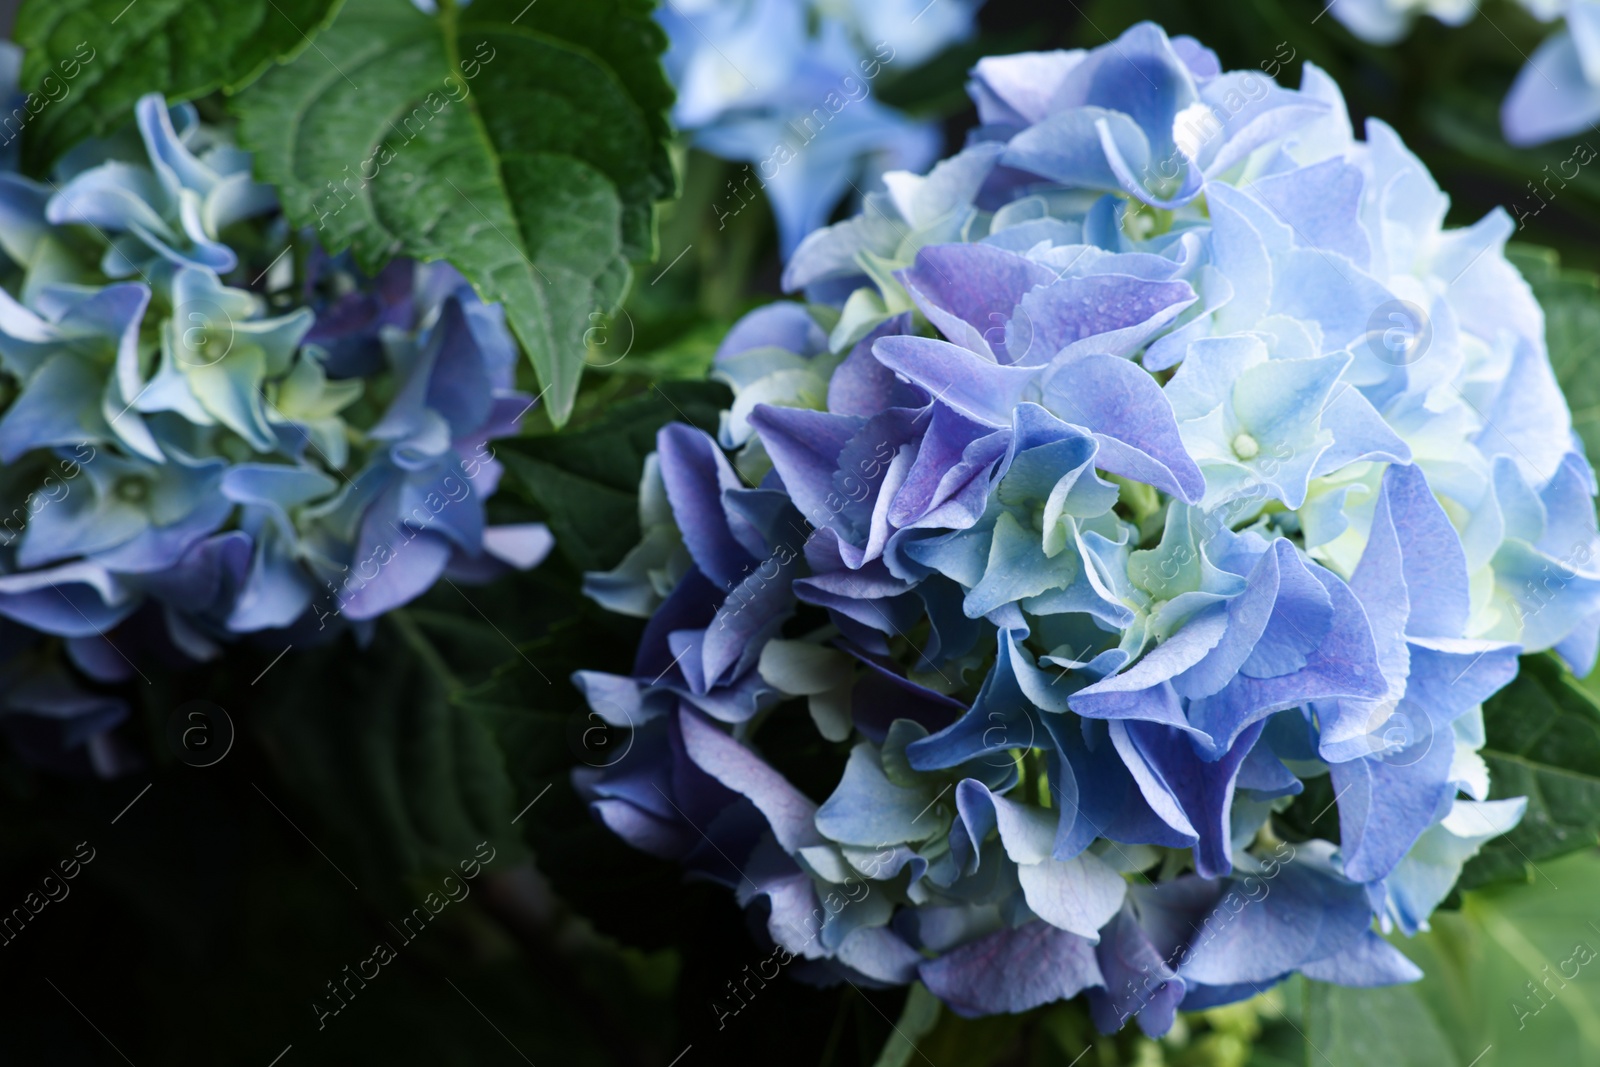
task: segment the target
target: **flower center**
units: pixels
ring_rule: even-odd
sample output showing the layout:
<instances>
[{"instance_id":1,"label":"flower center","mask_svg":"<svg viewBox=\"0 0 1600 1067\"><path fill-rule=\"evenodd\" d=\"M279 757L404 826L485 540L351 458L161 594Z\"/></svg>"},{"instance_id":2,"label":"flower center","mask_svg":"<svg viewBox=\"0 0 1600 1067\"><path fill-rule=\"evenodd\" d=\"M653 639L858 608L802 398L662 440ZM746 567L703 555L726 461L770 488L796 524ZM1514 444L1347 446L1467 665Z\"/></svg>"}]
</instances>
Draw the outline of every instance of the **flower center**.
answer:
<instances>
[{"instance_id":1,"label":"flower center","mask_svg":"<svg viewBox=\"0 0 1600 1067\"><path fill-rule=\"evenodd\" d=\"M113 490L114 495L120 500L130 503L141 503L147 499L149 494L149 486L145 479L132 476L124 476L116 481Z\"/></svg>"},{"instance_id":2,"label":"flower center","mask_svg":"<svg viewBox=\"0 0 1600 1067\"><path fill-rule=\"evenodd\" d=\"M1258 442L1249 433L1240 433L1233 439L1231 446L1234 453L1240 460L1250 460L1259 454L1260 448Z\"/></svg>"}]
</instances>

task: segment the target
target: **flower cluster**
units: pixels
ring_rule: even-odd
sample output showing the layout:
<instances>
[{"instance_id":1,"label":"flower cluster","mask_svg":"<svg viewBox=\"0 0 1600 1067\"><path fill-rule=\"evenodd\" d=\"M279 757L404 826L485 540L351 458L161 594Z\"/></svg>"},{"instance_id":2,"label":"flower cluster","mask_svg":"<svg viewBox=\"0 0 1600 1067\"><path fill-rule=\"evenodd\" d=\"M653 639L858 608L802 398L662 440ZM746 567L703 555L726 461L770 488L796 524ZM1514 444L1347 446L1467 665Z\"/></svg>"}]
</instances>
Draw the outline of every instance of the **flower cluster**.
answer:
<instances>
[{"instance_id":1,"label":"flower cluster","mask_svg":"<svg viewBox=\"0 0 1600 1067\"><path fill-rule=\"evenodd\" d=\"M71 150L46 183L0 172L0 361L5 393L0 408L0 606L9 648L6 718L55 719L69 748L120 718L120 705L82 692L40 638L61 638L75 668L101 683L132 678L141 652L204 660L236 636L294 629L308 640L339 625L363 625L449 576L472 580L539 562L551 543L542 525L488 527L484 507L501 474L489 441L513 432L532 401L513 387L518 354L499 307L483 304L451 269L396 262L373 280L315 248L297 247L270 188L252 180L249 159L186 105L171 108L153 94L137 102L136 129Z\"/></svg>"},{"instance_id":2,"label":"flower cluster","mask_svg":"<svg viewBox=\"0 0 1600 1067\"><path fill-rule=\"evenodd\" d=\"M679 94L672 118L679 127L692 132L695 146L721 158L748 163L743 174L730 181L715 209L720 221L740 211L757 190L765 190L776 216L783 251L787 255L803 236L822 225L853 186L870 187L886 169L922 169L937 157L942 142L936 126L914 120L872 98L874 83L888 67L913 67L934 56L945 45L970 35L979 0L951 0L931 7L911 0L688 0L663 6L657 15L671 42L664 61Z\"/></svg>"},{"instance_id":3,"label":"flower cluster","mask_svg":"<svg viewBox=\"0 0 1600 1067\"><path fill-rule=\"evenodd\" d=\"M1017 1011L1084 991L1100 1027L1166 1032L1175 1013L1247 998L1292 974L1357 986L1411 981L1419 971L1378 932L1421 930L1480 844L1516 825L1524 800L1489 800L1481 703L1516 675L1519 654L1553 649L1581 672L1593 663L1600 626L1595 483L1548 362L1541 309L1502 251L1512 223L1499 209L1467 229L1444 229L1447 199L1391 129L1374 119L1357 140L1336 85L1310 63L1296 92L1252 72L1224 72L1206 47L1143 23L1101 49L983 59L969 87L982 120L965 149L922 176L895 172L858 217L810 235L789 262L785 281L810 299L755 310L726 337L714 372L735 390L717 439L683 424L663 429L640 491L644 543L587 589L609 608L648 618L631 676L575 675L595 714L634 733L626 759L576 776L598 819L636 846L728 884L807 977L887 985L919 980L961 1014Z\"/></svg>"},{"instance_id":4,"label":"flower cluster","mask_svg":"<svg viewBox=\"0 0 1600 1067\"><path fill-rule=\"evenodd\" d=\"M1542 22L1562 21L1563 25L1541 43L1518 74L1501 108L1502 129L1506 137L1513 145L1528 146L1583 132L1600 122L1600 4L1593 0L1516 0L1528 12ZM1354 34L1374 44L1392 44L1405 36L1417 15L1427 14L1451 26L1463 24L1477 13L1478 0L1338 0L1329 9Z\"/></svg>"}]
</instances>

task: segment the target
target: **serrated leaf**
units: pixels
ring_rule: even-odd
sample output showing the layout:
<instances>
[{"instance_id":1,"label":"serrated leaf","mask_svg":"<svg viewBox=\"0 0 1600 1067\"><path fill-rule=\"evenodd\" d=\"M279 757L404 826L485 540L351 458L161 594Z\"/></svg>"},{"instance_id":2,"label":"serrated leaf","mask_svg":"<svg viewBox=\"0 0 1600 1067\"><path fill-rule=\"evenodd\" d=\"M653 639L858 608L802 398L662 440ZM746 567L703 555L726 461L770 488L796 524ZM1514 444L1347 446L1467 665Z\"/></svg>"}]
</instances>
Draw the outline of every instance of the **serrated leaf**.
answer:
<instances>
[{"instance_id":1,"label":"serrated leaf","mask_svg":"<svg viewBox=\"0 0 1600 1067\"><path fill-rule=\"evenodd\" d=\"M1490 769L1494 797L1527 796L1529 805L1520 825L1510 833L1488 843L1464 870L1460 885L1464 890L1502 880L1528 881L1536 877L1535 864L1600 842L1600 707L1551 654L1524 657L1518 677L1483 706L1487 741L1482 753Z\"/></svg>"},{"instance_id":2,"label":"serrated leaf","mask_svg":"<svg viewBox=\"0 0 1600 1067\"><path fill-rule=\"evenodd\" d=\"M13 38L26 50L21 80L23 88L37 91L52 72L68 91L42 108L26 127L25 148L29 168L40 171L78 140L106 133L127 120L138 97L159 90L172 102L192 99L217 90L235 91L252 81L274 63L287 61L311 45L312 39L333 20L342 0L100 0L29 0L19 9ZM77 59L76 77L66 77L65 61ZM90 48L87 63L79 44Z\"/></svg>"},{"instance_id":3,"label":"serrated leaf","mask_svg":"<svg viewBox=\"0 0 1600 1067\"><path fill-rule=\"evenodd\" d=\"M318 45L341 62L338 73L309 55L264 77L234 101L242 141L256 153L258 175L278 185L286 212L294 223L317 227L319 238L334 251L350 248L369 271L396 254L454 263L485 299L501 303L543 386L546 407L558 427L571 412L595 314L618 306L630 279L629 261L654 254L654 202L673 190L663 111L671 96L657 59L665 38L650 20L648 0L539 0L485 0L429 18L403 0L351 0Z\"/></svg>"},{"instance_id":4,"label":"serrated leaf","mask_svg":"<svg viewBox=\"0 0 1600 1067\"><path fill-rule=\"evenodd\" d=\"M595 0L531 4L505 0L519 12L513 19L517 25L587 49L604 61L640 107L656 141L643 155L664 196L675 188L676 181L671 158L663 146L673 133L667 117L676 93L660 68L660 55L667 41L654 18L655 0ZM489 7L466 11L467 20L491 13Z\"/></svg>"}]
</instances>

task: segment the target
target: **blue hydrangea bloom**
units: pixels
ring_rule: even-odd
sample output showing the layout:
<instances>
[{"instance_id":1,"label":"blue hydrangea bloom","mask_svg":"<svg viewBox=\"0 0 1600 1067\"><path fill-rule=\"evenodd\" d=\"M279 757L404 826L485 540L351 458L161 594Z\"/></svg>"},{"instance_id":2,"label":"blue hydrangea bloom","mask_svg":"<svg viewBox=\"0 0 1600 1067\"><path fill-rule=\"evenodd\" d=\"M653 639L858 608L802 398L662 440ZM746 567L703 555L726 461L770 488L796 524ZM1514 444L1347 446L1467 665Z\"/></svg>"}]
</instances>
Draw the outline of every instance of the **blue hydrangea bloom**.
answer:
<instances>
[{"instance_id":1,"label":"blue hydrangea bloom","mask_svg":"<svg viewBox=\"0 0 1600 1067\"><path fill-rule=\"evenodd\" d=\"M1508 142L1518 146L1530 146L1584 132L1600 120L1600 3L1595 0L1516 0L1525 10L1543 23L1561 23L1527 58L1501 107L1501 125ZM1462 25L1477 13L1478 0L1341 0L1330 7L1331 13L1360 38L1375 44L1391 44L1405 37L1417 15L1427 14L1450 26Z\"/></svg>"},{"instance_id":2,"label":"blue hydrangea bloom","mask_svg":"<svg viewBox=\"0 0 1600 1067\"><path fill-rule=\"evenodd\" d=\"M1520 146L1533 145L1589 130L1600 117L1600 4L1590 0L1574 0L1552 5L1546 0L1522 1L1543 22L1561 18L1565 23L1537 47L1519 73L1501 108L1502 127L1509 142Z\"/></svg>"},{"instance_id":3,"label":"blue hydrangea bloom","mask_svg":"<svg viewBox=\"0 0 1600 1067\"><path fill-rule=\"evenodd\" d=\"M210 137L192 108L169 109L160 95L150 94L138 101L135 115L148 160L130 165L111 154L102 162L97 151L80 151L69 157L68 168L81 168L51 197L45 216L52 225L82 224L107 237L110 243L99 266L110 277L126 277L163 264L204 267L225 275L237 265L236 253L217 239L221 230L233 223L274 209L277 199L271 187L253 181L248 153Z\"/></svg>"},{"instance_id":4,"label":"blue hydrangea bloom","mask_svg":"<svg viewBox=\"0 0 1600 1067\"><path fill-rule=\"evenodd\" d=\"M1229 73L1197 42L1143 23L1100 49L983 59L970 84L981 122L962 151L925 174L891 173L860 215L806 237L787 264L786 282L810 301L758 309L732 329L713 370L736 394L715 438L680 424L662 430L640 493L644 543L586 588L607 607L649 619L631 674L575 676L595 714L635 732L627 758L576 776L597 817L632 844L730 886L803 978L887 985L919 980L962 1015L1013 1012L1083 992L1098 1026L1165 1033L1176 1013L1242 1000L1293 974L1360 987L1415 980L1419 971L1380 934L1421 930L1478 847L1517 824L1524 800L1489 800L1481 704L1516 675L1519 654L1550 650L1586 673L1600 643L1600 567L1594 479L1549 366L1541 310L1502 250L1513 224L1499 209L1467 229L1445 229L1446 197L1391 129L1374 119L1357 139L1336 85L1309 63L1297 91L1252 72ZM806 768L804 793L779 772L766 730L785 715L809 718L832 762ZM1338 841L1298 838L1278 815L1322 795L1337 809Z\"/></svg>"},{"instance_id":5,"label":"blue hydrangea bloom","mask_svg":"<svg viewBox=\"0 0 1600 1067\"><path fill-rule=\"evenodd\" d=\"M1424 0L1420 3L1408 3L1401 0L1340 0L1328 10L1345 26L1362 39L1377 44L1392 44L1407 36L1417 16L1428 15L1450 26L1462 25L1476 14L1479 0ZM1562 0L1527 0L1522 5L1538 17L1547 20L1559 13Z\"/></svg>"},{"instance_id":6,"label":"blue hydrangea bloom","mask_svg":"<svg viewBox=\"0 0 1600 1067\"><path fill-rule=\"evenodd\" d=\"M937 157L942 140L935 125L913 120L874 98L875 81L889 65L896 69L920 64L951 43L970 36L979 0L947 0L926 10L910 0L851 0L843 4L785 0L689 0L662 6L657 16L671 43L663 61L679 93L672 117L679 127L691 132L694 146L722 158L749 164L719 195L715 210L721 222L738 213L757 189L764 189L772 204L785 256L802 238L826 222L836 205L857 188L873 186L886 170L921 169Z\"/></svg>"},{"instance_id":7,"label":"blue hydrangea bloom","mask_svg":"<svg viewBox=\"0 0 1600 1067\"><path fill-rule=\"evenodd\" d=\"M489 525L486 508L502 473L491 442L515 432L535 399L516 390L517 349L498 306L486 305L451 268L396 262L372 279L313 247L291 255L297 238L278 215L274 190L251 180L250 159L186 105L171 107L153 94L138 101L132 130L70 150L50 184L0 173L0 244L7 256L0 297L0 367L7 389L0 411L0 611L9 632L64 638L71 665L42 657L35 643L18 636L9 669L19 678L3 716L28 717L30 736L88 748L99 771L120 766L101 736L126 710L73 684L76 676L110 684L128 679L139 656L206 659L240 636L283 630L306 642L358 627L422 594L441 578L475 582L537 564L552 547L541 524ZM51 736L35 719L68 724Z\"/></svg>"}]
</instances>

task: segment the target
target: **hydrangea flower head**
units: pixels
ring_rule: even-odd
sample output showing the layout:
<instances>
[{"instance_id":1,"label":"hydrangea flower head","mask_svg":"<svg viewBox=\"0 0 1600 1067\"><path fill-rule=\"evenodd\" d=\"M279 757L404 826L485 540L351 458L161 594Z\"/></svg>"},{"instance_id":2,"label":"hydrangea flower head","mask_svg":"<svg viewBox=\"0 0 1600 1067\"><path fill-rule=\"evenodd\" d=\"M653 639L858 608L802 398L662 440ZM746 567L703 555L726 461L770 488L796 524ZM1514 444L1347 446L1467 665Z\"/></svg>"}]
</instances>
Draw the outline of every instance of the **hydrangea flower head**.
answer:
<instances>
[{"instance_id":1,"label":"hydrangea flower head","mask_svg":"<svg viewBox=\"0 0 1600 1067\"><path fill-rule=\"evenodd\" d=\"M950 43L970 36L978 0L949 0L924 11L908 0L698 0L663 6L658 16L671 41L664 61L679 93L672 118L679 127L692 132L694 145L718 157L748 163L746 176L730 181L715 209L720 221L739 212L758 186L771 200L784 253L827 220L835 206L856 187L871 187L885 170L923 168L938 155L941 140L934 125L915 121L875 99L875 81L890 63L897 69L924 62Z\"/></svg>"},{"instance_id":2,"label":"hydrangea flower head","mask_svg":"<svg viewBox=\"0 0 1600 1067\"><path fill-rule=\"evenodd\" d=\"M1525 147L1584 132L1600 120L1600 3L1595 0L1517 0L1520 6L1542 23L1562 22L1528 57L1501 107L1501 124L1506 139L1514 145ZM1329 10L1355 35L1374 44L1393 44L1407 35L1416 16L1427 14L1450 26L1462 25L1476 15L1479 0L1338 0Z\"/></svg>"},{"instance_id":3,"label":"hydrangea flower head","mask_svg":"<svg viewBox=\"0 0 1600 1067\"><path fill-rule=\"evenodd\" d=\"M786 281L811 301L756 310L728 335L714 370L736 393L717 439L680 424L662 430L640 494L645 543L587 587L607 607L649 618L631 675L576 674L592 710L636 738L626 760L576 775L598 818L636 846L729 885L800 977L890 985L919 980L962 1015L1013 1012L1084 992L1099 1026L1165 1033L1175 1014L1248 998L1293 974L1362 987L1414 980L1420 972L1380 934L1421 930L1480 844L1516 825L1524 800L1489 800L1480 705L1516 675L1519 654L1553 649L1579 672L1593 665L1600 628L1595 481L1548 363L1540 307L1502 252L1512 224L1499 209L1467 229L1444 229L1446 198L1392 130L1374 119L1357 139L1336 86L1309 63L1298 91L1251 72L1229 73L1197 42L1143 23L1100 49L983 59L970 86L982 123L961 152L921 176L894 172L859 216L807 237L787 264ZM817 733L803 769L777 738ZM1326 810L1338 828L1327 840L1305 831Z\"/></svg>"},{"instance_id":4,"label":"hydrangea flower head","mask_svg":"<svg viewBox=\"0 0 1600 1067\"><path fill-rule=\"evenodd\" d=\"M0 536L0 613L7 621L13 694L0 713L39 750L40 719L59 721L56 739L73 749L114 721L104 700L73 689L73 670L41 653L30 634L64 638L73 669L101 683L126 680L141 654L204 660L241 635L292 629L306 642L370 620L417 597L443 576L475 581L538 562L550 548L550 533L538 524L490 526L484 508L501 474L490 441L514 433L534 400L515 389L516 350L499 307L483 304L452 269L397 262L375 280L312 247L298 260L271 188L252 181L249 158L186 105L171 107L153 94L138 101L133 129L69 151L51 184L0 173L0 246L7 252L0 293L0 368L7 388L0 413L4 512ZM89 747L97 770L119 763L99 740Z\"/></svg>"}]
</instances>

